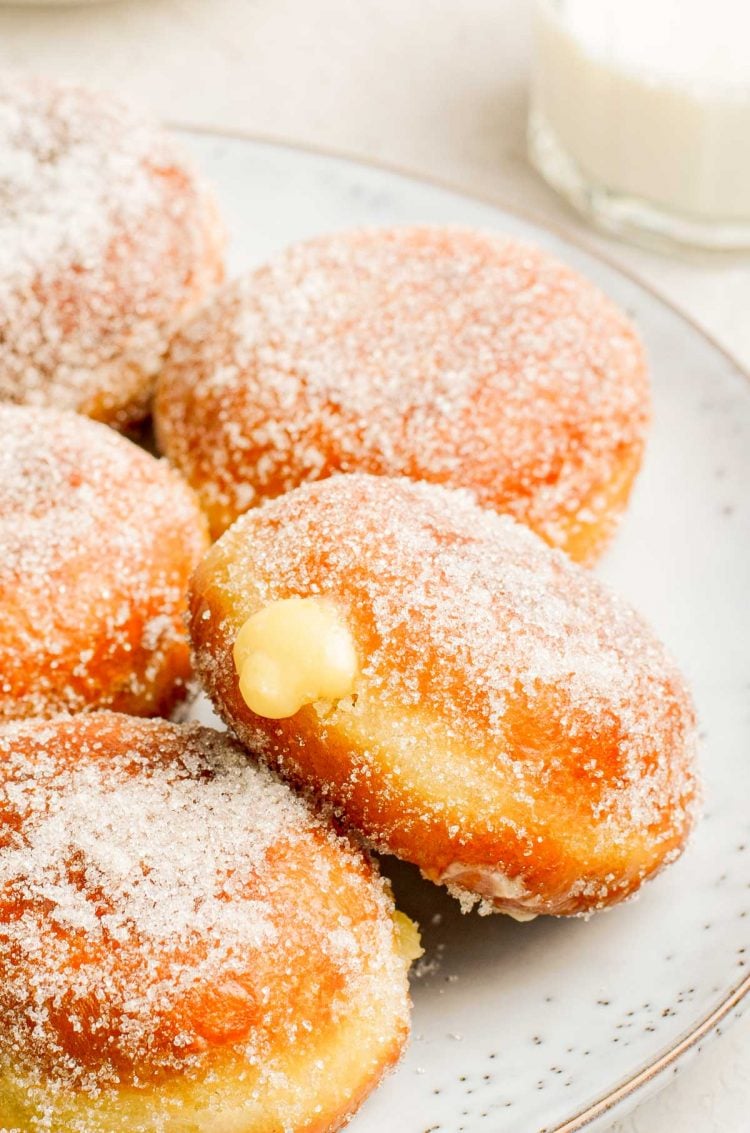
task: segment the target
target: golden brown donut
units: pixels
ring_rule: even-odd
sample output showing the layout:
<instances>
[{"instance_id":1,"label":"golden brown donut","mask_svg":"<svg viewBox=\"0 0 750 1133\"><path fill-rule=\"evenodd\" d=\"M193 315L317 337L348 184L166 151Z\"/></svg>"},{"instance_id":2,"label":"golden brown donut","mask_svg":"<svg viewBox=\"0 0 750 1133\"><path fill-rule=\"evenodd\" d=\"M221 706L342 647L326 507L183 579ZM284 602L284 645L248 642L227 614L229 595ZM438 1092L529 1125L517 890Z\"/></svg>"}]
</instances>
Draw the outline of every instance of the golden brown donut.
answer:
<instances>
[{"instance_id":1,"label":"golden brown donut","mask_svg":"<svg viewBox=\"0 0 750 1133\"><path fill-rule=\"evenodd\" d=\"M0 80L0 152L2 156L2 185L0 189L0 400L75 410L121 427L145 416L161 358L176 327L223 278L223 232L214 199L168 136L111 95L70 84L35 78L6 76Z\"/></svg>"},{"instance_id":2,"label":"golden brown donut","mask_svg":"<svg viewBox=\"0 0 750 1133\"><path fill-rule=\"evenodd\" d=\"M0 720L108 707L140 715L166 714L185 697L191 670L185 625L188 578L208 543L205 520L191 490L170 467L103 425L69 413L0 404L0 676Z\"/></svg>"},{"instance_id":3,"label":"golden brown donut","mask_svg":"<svg viewBox=\"0 0 750 1133\"><path fill-rule=\"evenodd\" d=\"M399 1055L408 1033L407 959L389 890L370 861L314 818L308 809L226 735L205 728L100 713L7 725L0 731L0 1120L3 1129L85 1133L270 1133L328 1133L340 1127Z\"/></svg>"},{"instance_id":4,"label":"golden brown donut","mask_svg":"<svg viewBox=\"0 0 750 1133\"><path fill-rule=\"evenodd\" d=\"M198 670L217 709L236 734L292 781L313 792L378 849L402 857L463 899L518 916L586 914L626 898L681 851L692 823L696 791L693 706L681 675L643 620L591 575L512 519L480 509L463 491L357 474L306 485L241 517L212 548L195 573L191 595L191 630Z\"/></svg>"},{"instance_id":5,"label":"golden brown donut","mask_svg":"<svg viewBox=\"0 0 750 1133\"><path fill-rule=\"evenodd\" d=\"M291 247L249 277L227 286L176 336L157 387L155 415L159 445L199 493L216 537L246 509L308 481L321 479L337 471L396 475L470 489L482 505L512 515L578 560L593 560L606 544L626 504L641 459L649 411L649 385L641 342L626 316L587 281L542 250L497 235L458 228L357 229Z\"/></svg>"}]
</instances>

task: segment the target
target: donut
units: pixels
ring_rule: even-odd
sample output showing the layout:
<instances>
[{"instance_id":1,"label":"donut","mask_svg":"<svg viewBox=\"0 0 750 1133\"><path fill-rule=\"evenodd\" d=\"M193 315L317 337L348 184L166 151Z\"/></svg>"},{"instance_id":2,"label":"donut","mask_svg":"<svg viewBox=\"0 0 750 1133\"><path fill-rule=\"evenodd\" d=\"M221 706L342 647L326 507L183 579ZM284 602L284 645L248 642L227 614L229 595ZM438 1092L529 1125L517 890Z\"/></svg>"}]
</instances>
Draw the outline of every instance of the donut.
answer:
<instances>
[{"instance_id":1,"label":"donut","mask_svg":"<svg viewBox=\"0 0 750 1133\"><path fill-rule=\"evenodd\" d=\"M138 715L167 714L186 698L191 670L185 618L189 576L209 544L205 519L191 490L169 466L105 426L72 413L0 404L0 610L0 721L106 707Z\"/></svg>"},{"instance_id":2,"label":"donut","mask_svg":"<svg viewBox=\"0 0 750 1133\"><path fill-rule=\"evenodd\" d=\"M511 518L480 508L464 490L352 473L303 486L239 519L209 551L192 579L190 624L197 668L217 710L239 738L299 787L308 790L375 848L415 864L428 879L447 886L464 903L517 916L588 914L628 897L682 850L693 820L696 796L694 711L684 680L642 619L587 571Z\"/></svg>"},{"instance_id":3,"label":"donut","mask_svg":"<svg viewBox=\"0 0 750 1133\"><path fill-rule=\"evenodd\" d=\"M627 318L593 286L542 250L497 235L458 228L425 227L344 232L293 246L250 276L223 288L175 337L157 384L155 419L159 445L199 493L216 537L245 510L295 487L342 471L395 475L469 489L484 507L510 514L580 561L592 561L606 544L624 507L641 460L649 411L649 387L642 346Z\"/></svg>"},{"instance_id":4,"label":"donut","mask_svg":"<svg viewBox=\"0 0 750 1133\"><path fill-rule=\"evenodd\" d=\"M76 85L32 77L3 76L0 85L0 401L73 410L120 427L139 421L147 412L156 373L173 331L223 278L223 232L214 198L167 135L113 96Z\"/></svg>"},{"instance_id":5,"label":"donut","mask_svg":"<svg viewBox=\"0 0 750 1133\"><path fill-rule=\"evenodd\" d=\"M264 768L254 765L233 739L210 729L97 712L86 715L10 723L0 731L0 1123L5 1130L65 1130L74 1133L190 1131L194 1133L326 1133L338 1128L399 1056L408 1033L407 955L415 953L416 928L405 919L405 946L390 894L372 862L321 822Z\"/></svg>"}]
</instances>

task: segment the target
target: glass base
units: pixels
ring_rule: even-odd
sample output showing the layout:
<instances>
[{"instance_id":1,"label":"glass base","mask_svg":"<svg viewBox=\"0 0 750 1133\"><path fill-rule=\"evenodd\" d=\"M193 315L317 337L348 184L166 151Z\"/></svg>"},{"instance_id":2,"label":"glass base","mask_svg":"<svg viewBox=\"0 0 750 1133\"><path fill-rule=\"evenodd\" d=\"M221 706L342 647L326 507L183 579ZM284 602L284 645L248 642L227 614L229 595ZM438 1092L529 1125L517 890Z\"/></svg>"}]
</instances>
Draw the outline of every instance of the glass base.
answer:
<instances>
[{"instance_id":1,"label":"glass base","mask_svg":"<svg viewBox=\"0 0 750 1133\"><path fill-rule=\"evenodd\" d=\"M642 199L623 195L591 180L561 144L547 122L539 112L531 110L528 127L528 153L532 164L545 180L578 211L600 228L649 247L664 250L686 249L728 252L750 252L750 222L705 222L672 212Z\"/></svg>"}]
</instances>

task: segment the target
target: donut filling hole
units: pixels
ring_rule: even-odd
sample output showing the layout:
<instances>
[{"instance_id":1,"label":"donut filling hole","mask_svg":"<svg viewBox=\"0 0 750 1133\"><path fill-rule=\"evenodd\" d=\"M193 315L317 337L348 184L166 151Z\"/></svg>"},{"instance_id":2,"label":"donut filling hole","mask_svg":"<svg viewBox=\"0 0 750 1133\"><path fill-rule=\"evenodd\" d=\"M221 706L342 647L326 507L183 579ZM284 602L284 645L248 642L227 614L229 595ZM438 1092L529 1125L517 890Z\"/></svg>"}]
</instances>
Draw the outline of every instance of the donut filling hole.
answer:
<instances>
[{"instance_id":1,"label":"donut filling hole","mask_svg":"<svg viewBox=\"0 0 750 1133\"><path fill-rule=\"evenodd\" d=\"M291 717L304 706L321 701L337 701L353 694L358 671L357 653L352 635L335 606L327 599L292 597L271 602L245 621L236 638L233 653L241 694L248 707L257 715L273 720Z\"/></svg>"}]
</instances>

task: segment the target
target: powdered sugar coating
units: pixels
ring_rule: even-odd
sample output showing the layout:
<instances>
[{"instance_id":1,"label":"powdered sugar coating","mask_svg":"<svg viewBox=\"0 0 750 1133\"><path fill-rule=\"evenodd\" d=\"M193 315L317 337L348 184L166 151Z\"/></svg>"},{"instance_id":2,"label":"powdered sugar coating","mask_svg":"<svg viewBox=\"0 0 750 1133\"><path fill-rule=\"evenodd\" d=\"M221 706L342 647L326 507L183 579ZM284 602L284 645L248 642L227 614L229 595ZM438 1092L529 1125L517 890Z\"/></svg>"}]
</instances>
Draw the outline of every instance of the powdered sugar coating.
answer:
<instances>
[{"instance_id":1,"label":"powdered sugar coating","mask_svg":"<svg viewBox=\"0 0 750 1133\"><path fill-rule=\"evenodd\" d=\"M0 608L0 719L108 706L143 714L164 711L184 696L190 670L184 618L188 578L208 543L205 522L192 493L171 468L106 427L73 414L14 406L0 406Z\"/></svg>"},{"instance_id":2,"label":"powdered sugar coating","mask_svg":"<svg viewBox=\"0 0 750 1133\"><path fill-rule=\"evenodd\" d=\"M250 276L228 286L177 336L158 384L156 426L163 449L198 490L217 534L247 508L305 482L342 470L398 475L472 489L480 503L520 518L551 542L590 557L610 533L640 461L650 400L642 346L626 317L591 284L541 250L496 235L457 228L422 228L347 231L291 247Z\"/></svg>"},{"instance_id":3,"label":"powdered sugar coating","mask_svg":"<svg viewBox=\"0 0 750 1133\"><path fill-rule=\"evenodd\" d=\"M405 1010L405 964L396 957L390 895L363 857L314 819L308 809L224 733L97 712L89 716L5 726L0 736L0 1075L49 1091L80 1091L95 1103L109 1099L117 1129L116 1091L124 1086L146 1091L175 1075L199 1079L231 1051L247 1077L273 1073L278 1051L304 1049L354 1000L372 991L369 980ZM60 1128L36 1113L33 1128ZM0 1120L9 1116L0 1090ZM96 1109L91 1128L105 1128Z\"/></svg>"},{"instance_id":4,"label":"powdered sugar coating","mask_svg":"<svg viewBox=\"0 0 750 1133\"><path fill-rule=\"evenodd\" d=\"M680 849L692 821L695 796L693 707L683 679L642 618L582 569L511 519L480 509L465 492L353 474L307 486L245 515L221 538L198 569L193 587L191 631L200 670L215 704L240 737L263 746L267 758L323 796L380 848L414 861L429 876L492 899L498 907L534 912L585 912L623 898ZM274 598L318 594L337 602L358 645L361 669L353 701L302 711L287 721L265 721L249 712L240 695L230 649L244 619Z\"/></svg>"},{"instance_id":5,"label":"powdered sugar coating","mask_svg":"<svg viewBox=\"0 0 750 1133\"><path fill-rule=\"evenodd\" d=\"M222 232L213 198L166 135L119 100L98 91L48 80L5 76L0 82L0 399L75 410L122 425L144 414L157 368L176 325L222 279Z\"/></svg>"}]
</instances>

